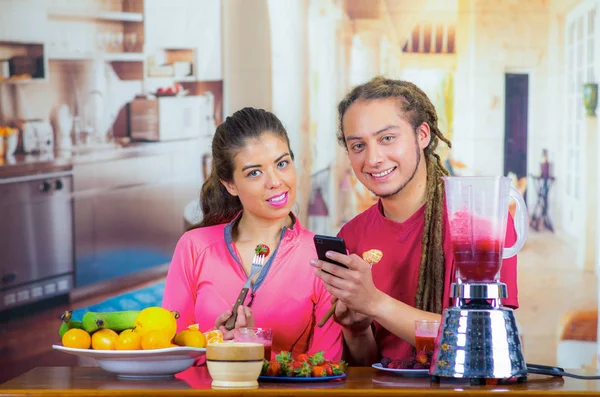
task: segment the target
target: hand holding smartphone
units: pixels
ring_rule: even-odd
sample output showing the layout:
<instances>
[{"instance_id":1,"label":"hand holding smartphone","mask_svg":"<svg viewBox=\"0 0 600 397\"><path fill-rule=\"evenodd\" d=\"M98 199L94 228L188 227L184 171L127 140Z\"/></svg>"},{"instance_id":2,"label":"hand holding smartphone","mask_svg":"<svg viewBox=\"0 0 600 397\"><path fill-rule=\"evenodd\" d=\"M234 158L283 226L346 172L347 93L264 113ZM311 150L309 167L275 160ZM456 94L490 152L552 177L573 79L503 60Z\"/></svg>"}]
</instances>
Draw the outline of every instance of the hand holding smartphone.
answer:
<instances>
[{"instance_id":1,"label":"hand holding smartphone","mask_svg":"<svg viewBox=\"0 0 600 397\"><path fill-rule=\"evenodd\" d=\"M315 235L313 239L317 253L319 259L333 264L347 268L348 267L325 256L327 251L332 251L347 255L347 251L344 240L341 238L322 235Z\"/></svg>"}]
</instances>

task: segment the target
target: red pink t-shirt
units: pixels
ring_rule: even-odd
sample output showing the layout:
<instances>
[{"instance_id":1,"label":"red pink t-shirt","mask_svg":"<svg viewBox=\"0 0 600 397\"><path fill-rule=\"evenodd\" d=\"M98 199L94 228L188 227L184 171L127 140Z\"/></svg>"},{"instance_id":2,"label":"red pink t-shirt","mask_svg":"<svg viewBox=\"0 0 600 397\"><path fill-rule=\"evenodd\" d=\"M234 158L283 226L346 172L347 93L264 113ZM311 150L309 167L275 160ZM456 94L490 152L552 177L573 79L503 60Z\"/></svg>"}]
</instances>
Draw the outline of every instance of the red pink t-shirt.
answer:
<instances>
[{"instance_id":1,"label":"red pink t-shirt","mask_svg":"<svg viewBox=\"0 0 600 397\"><path fill-rule=\"evenodd\" d=\"M404 222L400 223L390 220L383 215L382 200L344 225L337 236L344 238L348 251L361 256L363 252L373 249L379 249L383 254L381 261L372 267L374 285L380 290L396 299L414 307L420 267L422 237L424 232L425 206L423 206ZM412 345L391 333L375 322L374 327L375 338L381 357L388 357L392 359L404 359L412 356ZM443 234L443 246L445 261L445 273L443 301L444 309L453 303L449 295L451 283L455 281L455 271L452 246L448 224L448 217L444 213ZM518 308L517 269L517 257L504 259L499 280L507 285L508 298L502 300L503 306ZM505 246L512 246L516 239L516 234L512 217L509 215L507 227Z\"/></svg>"}]
</instances>

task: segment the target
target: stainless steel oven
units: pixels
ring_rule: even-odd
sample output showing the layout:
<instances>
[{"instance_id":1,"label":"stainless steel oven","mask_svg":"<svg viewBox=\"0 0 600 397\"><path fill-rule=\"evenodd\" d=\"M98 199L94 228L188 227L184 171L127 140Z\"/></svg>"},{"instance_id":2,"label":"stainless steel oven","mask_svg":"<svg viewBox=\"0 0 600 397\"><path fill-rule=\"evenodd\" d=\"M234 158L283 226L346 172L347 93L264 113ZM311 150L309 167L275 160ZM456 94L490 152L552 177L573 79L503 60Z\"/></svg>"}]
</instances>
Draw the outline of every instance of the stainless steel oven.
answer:
<instances>
[{"instance_id":1,"label":"stainless steel oven","mask_svg":"<svg viewBox=\"0 0 600 397\"><path fill-rule=\"evenodd\" d=\"M0 311L68 293L72 289L74 268L73 234L72 173L69 171L13 178L0 179Z\"/></svg>"}]
</instances>

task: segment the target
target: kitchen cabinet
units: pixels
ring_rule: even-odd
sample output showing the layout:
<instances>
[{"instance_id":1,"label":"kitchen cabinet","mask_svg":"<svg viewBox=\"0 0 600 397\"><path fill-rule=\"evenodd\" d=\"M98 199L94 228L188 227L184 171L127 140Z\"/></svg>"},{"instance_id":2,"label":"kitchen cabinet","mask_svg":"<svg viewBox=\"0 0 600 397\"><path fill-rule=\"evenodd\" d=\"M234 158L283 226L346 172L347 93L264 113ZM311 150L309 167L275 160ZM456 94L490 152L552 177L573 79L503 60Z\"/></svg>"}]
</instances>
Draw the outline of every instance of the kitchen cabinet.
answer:
<instances>
[{"instance_id":1,"label":"kitchen cabinet","mask_svg":"<svg viewBox=\"0 0 600 397\"><path fill-rule=\"evenodd\" d=\"M43 43L47 36L46 0L0 0L0 41L11 41L29 43Z\"/></svg>"},{"instance_id":2,"label":"kitchen cabinet","mask_svg":"<svg viewBox=\"0 0 600 397\"><path fill-rule=\"evenodd\" d=\"M201 167L202 148L199 140L186 140L172 143L148 144L149 150L106 161L74 165L74 203L76 288L102 281L123 276L168 263L178 240L185 231L183 214L186 204L191 200L198 198L202 182Z\"/></svg>"},{"instance_id":3,"label":"kitchen cabinet","mask_svg":"<svg viewBox=\"0 0 600 397\"><path fill-rule=\"evenodd\" d=\"M150 51L157 49L170 48L174 49L179 48L187 48L191 47L186 34L186 25L192 21L192 14L187 11L188 0L171 0L167 2L163 0L144 0L145 26L145 40L147 49Z\"/></svg>"},{"instance_id":4,"label":"kitchen cabinet","mask_svg":"<svg viewBox=\"0 0 600 397\"><path fill-rule=\"evenodd\" d=\"M144 6L145 20L144 26L145 34L146 52L155 53L164 50L188 49L194 52L194 79L200 81L213 81L222 79L222 67L221 0L174 0L167 2L160 0L145 0Z\"/></svg>"}]
</instances>

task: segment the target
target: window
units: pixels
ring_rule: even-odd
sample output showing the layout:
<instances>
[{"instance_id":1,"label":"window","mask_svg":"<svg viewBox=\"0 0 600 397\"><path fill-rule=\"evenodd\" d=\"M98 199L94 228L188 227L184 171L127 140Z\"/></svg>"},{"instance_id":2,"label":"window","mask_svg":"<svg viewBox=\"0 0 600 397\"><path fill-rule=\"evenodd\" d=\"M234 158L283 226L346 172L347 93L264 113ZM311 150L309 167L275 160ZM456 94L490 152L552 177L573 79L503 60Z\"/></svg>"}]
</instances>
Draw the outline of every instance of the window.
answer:
<instances>
[{"instance_id":1,"label":"window","mask_svg":"<svg viewBox=\"0 0 600 397\"><path fill-rule=\"evenodd\" d=\"M566 164L564 188L566 197L565 210L563 217L565 228L568 233L576 236L581 223L582 176L583 164L582 150L584 144L583 125L585 121L583 101L583 84L596 81L595 71L597 24L597 11L599 0L594 0L583 3L568 15L565 32L565 59L565 99L566 103L565 124Z\"/></svg>"}]
</instances>

